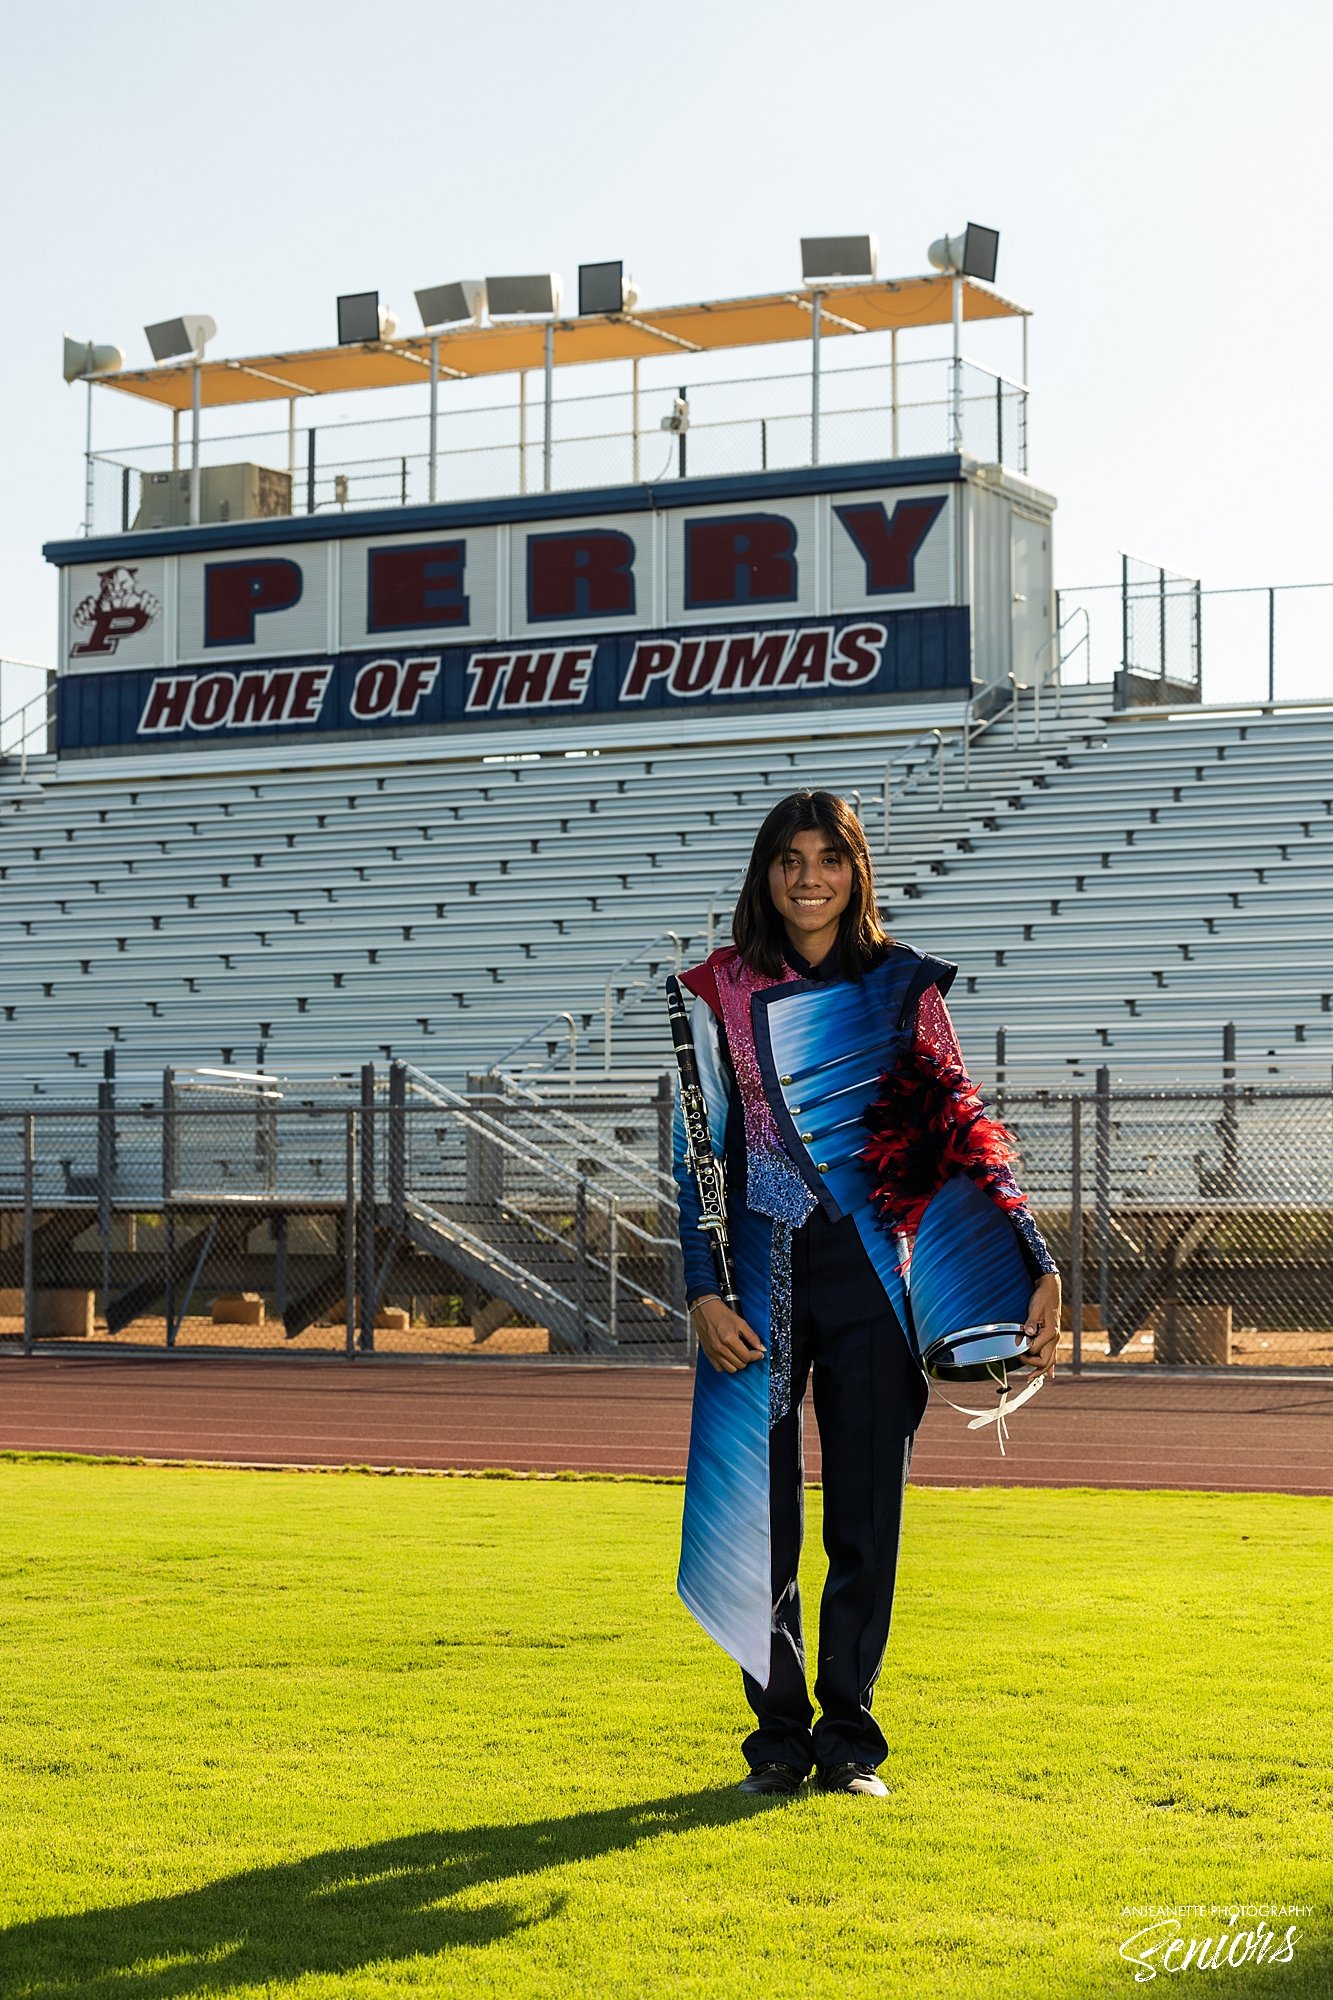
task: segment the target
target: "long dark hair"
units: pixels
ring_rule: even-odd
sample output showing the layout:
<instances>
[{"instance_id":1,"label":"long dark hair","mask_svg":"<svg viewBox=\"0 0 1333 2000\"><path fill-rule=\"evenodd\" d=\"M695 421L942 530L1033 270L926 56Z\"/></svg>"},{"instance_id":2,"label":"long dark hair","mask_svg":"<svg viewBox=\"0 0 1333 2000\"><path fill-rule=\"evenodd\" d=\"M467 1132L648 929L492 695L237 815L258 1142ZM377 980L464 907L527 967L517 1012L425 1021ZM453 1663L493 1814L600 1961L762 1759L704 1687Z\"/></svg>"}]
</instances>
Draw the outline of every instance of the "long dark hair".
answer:
<instances>
[{"instance_id":1,"label":"long dark hair","mask_svg":"<svg viewBox=\"0 0 1333 2000\"><path fill-rule=\"evenodd\" d=\"M855 980L881 960L894 941L882 924L876 900L871 859L860 821L845 800L829 791L804 789L788 795L771 809L759 829L733 917L733 940L747 966L773 979L782 976L787 932L769 890L768 875L772 863L786 852L797 832L815 831L852 863L852 885L848 904L841 916L833 953L837 974Z\"/></svg>"}]
</instances>

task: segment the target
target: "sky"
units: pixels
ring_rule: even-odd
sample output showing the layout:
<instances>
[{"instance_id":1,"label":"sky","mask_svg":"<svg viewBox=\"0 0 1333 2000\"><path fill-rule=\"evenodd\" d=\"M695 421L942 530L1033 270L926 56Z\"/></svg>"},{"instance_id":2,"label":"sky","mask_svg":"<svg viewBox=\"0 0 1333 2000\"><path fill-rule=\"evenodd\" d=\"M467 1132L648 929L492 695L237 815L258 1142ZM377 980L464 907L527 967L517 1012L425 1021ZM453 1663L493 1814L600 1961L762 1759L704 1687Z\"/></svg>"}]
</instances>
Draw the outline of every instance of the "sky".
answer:
<instances>
[{"instance_id":1,"label":"sky","mask_svg":"<svg viewBox=\"0 0 1333 2000\"><path fill-rule=\"evenodd\" d=\"M1324 247L1332 12L1314 4L1128 0L1112 10L1038 0L906 7L895 0L674 0L506 0L391 10L331 0L215 0L211 6L6 2L3 244L8 303L0 334L0 656L53 661L57 586L40 544L79 532L86 390L61 381L60 334L118 343L132 365L148 361L143 325L188 309L216 317L215 357L327 343L337 293L377 287L414 330L413 287L472 272L557 269L571 282L579 262L623 255L647 306L765 291L798 281L800 236L875 231L881 276L922 272L929 240L974 219L1001 229L998 288L1031 309L1031 478L1056 496L1056 582L1109 582L1126 547L1217 587L1333 579L1326 464L1333 441L1333 374L1324 352L1333 287ZM94 416L101 446L155 434L140 412L101 392ZM1017 373L1017 347L971 340L968 347Z\"/></svg>"}]
</instances>

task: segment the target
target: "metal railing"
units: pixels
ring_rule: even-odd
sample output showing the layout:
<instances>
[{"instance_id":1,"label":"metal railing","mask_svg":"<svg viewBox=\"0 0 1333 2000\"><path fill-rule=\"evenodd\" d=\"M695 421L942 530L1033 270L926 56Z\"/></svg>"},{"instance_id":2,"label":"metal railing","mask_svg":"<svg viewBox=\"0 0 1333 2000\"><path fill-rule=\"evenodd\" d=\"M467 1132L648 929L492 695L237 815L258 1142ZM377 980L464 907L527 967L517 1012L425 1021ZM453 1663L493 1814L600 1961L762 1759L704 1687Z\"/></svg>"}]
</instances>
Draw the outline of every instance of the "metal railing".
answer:
<instances>
[{"instance_id":1,"label":"metal railing","mask_svg":"<svg viewBox=\"0 0 1333 2000\"><path fill-rule=\"evenodd\" d=\"M32 662L0 660L0 690L4 687L6 669L19 669L26 677L34 673L45 677L45 684L15 708L0 714L0 762L17 759L21 776L26 777L29 755L46 751L53 747L55 670Z\"/></svg>"},{"instance_id":2,"label":"metal railing","mask_svg":"<svg viewBox=\"0 0 1333 2000\"><path fill-rule=\"evenodd\" d=\"M1060 678L1070 686L1108 678L1113 671L1128 672L1141 695L1144 684L1159 683L1175 699L1224 704L1237 701L1288 702L1328 700L1333 649L1333 582L1212 589L1143 564L1131 575L1126 557L1121 580L1113 584L1062 587L1056 594L1058 624L1071 638L1060 646ZM1122 707L1132 693L1122 687Z\"/></svg>"},{"instance_id":3,"label":"metal railing","mask_svg":"<svg viewBox=\"0 0 1333 2000\"><path fill-rule=\"evenodd\" d=\"M522 393L516 403L471 404L460 398L431 428L428 413L300 426L212 435L200 441L204 521L212 518L210 468L256 465L264 468L262 507L280 514L316 514L639 482L946 453L955 450L956 413L963 451L985 462L1027 468L1027 392L1022 384L963 361L955 411L955 366L942 357L909 362L824 368L817 418L811 409L809 372L653 385L634 392L561 397L553 402L550 439ZM177 443L99 449L88 454L86 534L128 532L142 525L184 525L189 516L189 475ZM679 396L689 405L688 429L670 433L661 428Z\"/></svg>"}]
</instances>

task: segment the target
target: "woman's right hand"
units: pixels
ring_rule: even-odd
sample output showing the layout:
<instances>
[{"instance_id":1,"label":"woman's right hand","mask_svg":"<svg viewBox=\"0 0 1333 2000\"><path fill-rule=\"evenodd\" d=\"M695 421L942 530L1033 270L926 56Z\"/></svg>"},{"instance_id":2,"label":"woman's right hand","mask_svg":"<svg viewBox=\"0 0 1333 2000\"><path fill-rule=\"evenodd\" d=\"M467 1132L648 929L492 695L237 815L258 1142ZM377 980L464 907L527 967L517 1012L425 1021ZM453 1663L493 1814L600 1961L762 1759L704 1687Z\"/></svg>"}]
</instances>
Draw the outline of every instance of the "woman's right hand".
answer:
<instances>
[{"instance_id":1,"label":"woman's right hand","mask_svg":"<svg viewBox=\"0 0 1333 2000\"><path fill-rule=\"evenodd\" d=\"M765 1350L760 1338L742 1317L733 1311L715 1294L697 1301L691 1310L691 1318L700 1346L711 1363L719 1372L736 1373L763 1356Z\"/></svg>"}]
</instances>

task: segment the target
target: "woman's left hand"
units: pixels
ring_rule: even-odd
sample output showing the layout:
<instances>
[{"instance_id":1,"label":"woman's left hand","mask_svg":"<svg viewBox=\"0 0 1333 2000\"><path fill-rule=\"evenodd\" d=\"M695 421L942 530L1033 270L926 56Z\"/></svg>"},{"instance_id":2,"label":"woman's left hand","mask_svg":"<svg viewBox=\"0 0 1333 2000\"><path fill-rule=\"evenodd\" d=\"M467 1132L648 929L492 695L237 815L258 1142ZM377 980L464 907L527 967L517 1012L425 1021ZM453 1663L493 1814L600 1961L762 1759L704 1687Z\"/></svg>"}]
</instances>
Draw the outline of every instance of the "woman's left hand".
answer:
<instances>
[{"instance_id":1,"label":"woman's left hand","mask_svg":"<svg viewBox=\"0 0 1333 2000\"><path fill-rule=\"evenodd\" d=\"M1053 1373L1060 1327L1061 1283L1058 1273L1045 1273L1040 1279L1032 1295L1023 1329L1030 1339L1029 1356L1033 1366L1048 1375Z\"/></svg>"}]
</instances>

